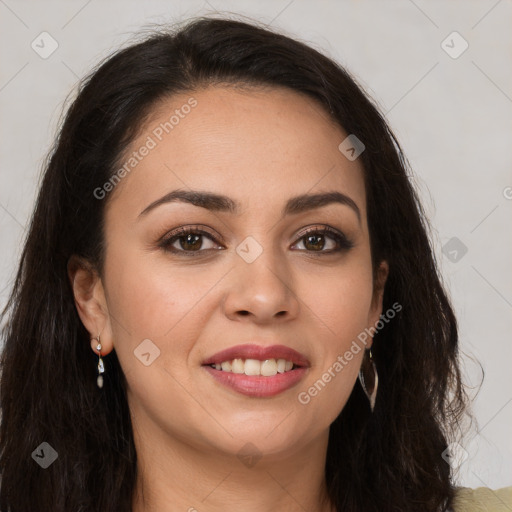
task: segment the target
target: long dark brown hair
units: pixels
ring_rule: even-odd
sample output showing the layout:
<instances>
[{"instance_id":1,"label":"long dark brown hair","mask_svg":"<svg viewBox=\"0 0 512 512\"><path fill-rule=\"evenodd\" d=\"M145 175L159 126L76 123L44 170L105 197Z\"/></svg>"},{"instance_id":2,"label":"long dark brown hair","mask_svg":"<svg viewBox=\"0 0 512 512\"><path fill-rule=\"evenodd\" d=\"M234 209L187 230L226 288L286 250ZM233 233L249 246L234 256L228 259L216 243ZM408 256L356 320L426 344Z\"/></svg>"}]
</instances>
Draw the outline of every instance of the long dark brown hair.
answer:
<instances>
[{"instance_id":1,"label":"long dark brown hair","mask_svg":"<svg viewBox=\"0 0 512 512\"><path fill-rule=\"evenodd\" d=\"M76 98L70 105L55 143L45 162L44 174L10 299L1 317L7 321L2 332L4 346L1 358L0 505L1 512L109 512L130 511L137 473L137 460L126 394L126 380L114 350L104 358L107 377L102 391L96 387L97 356L90 349L90 336L78 317L66 268L71 255L78 255L91 263L102 277L105 252L104 211L108 198L99 201L92 192L107 182L118 168L120 157L158 101L176 94L222 83L289 88L313 98L349 134L355 134L366 146L359 158L363 163L374 279L380 262L387 259L390 269L383 300L383 312L399 302L403 311L374 335L373 354L379 373L379 390L373 414L360 386L356 385L340 416L331 424L325 472L330 498L338 510L358 512L387 511L442 511L450 505L454 492L449 465L442 456L467 402L459 371L457 321L441 280L430 239L430 227L409 176L410 170L398 142L378 110L345 69L306 44L251 22L199 17L173 30L158 28L108 57L82 81ZM35 463L32 453L45 441L59 454L57 460L45 470Z\"/></svg>"}]
</instances>

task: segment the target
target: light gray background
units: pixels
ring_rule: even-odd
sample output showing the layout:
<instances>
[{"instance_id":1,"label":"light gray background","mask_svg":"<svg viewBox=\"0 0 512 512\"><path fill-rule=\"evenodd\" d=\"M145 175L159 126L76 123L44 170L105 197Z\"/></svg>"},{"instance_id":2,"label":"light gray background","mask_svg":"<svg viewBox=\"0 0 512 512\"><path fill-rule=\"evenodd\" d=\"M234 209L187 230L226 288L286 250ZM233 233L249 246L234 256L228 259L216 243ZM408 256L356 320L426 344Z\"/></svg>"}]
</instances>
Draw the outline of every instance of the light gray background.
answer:
<instances>
[{"instance_id":1,"label":"light gray background","mask_svg":"<svg viewBox=\"0 0 512 512\"><path fill-rule=\"evenodd\" d=\"M224 1L48 1L0 0L0 163L0 230L0 306L4 306L34 202L42 160L54 136L64 102L78 80L100 59L122 44L135 31L146 24L178 21L193 15L231 12L251 16L306 41L346 65L381 106L404 149L416 176L415 181L434 227L434 242L443 275L458 315L466 378L475 396L481 373L473 358L481 362L486 375L473 407L477 421L461 444L468 456L459 467L459 483L466 486L498 488L512 483L512 443L509 429L512 423L512 345L509 340L512 326L511 210L512 206L511 145L512 79L511 2L504 0L451 2L410 0L390 1ZM45 30L60 46L47 60L40 57L30 45ZM455 30L470 44L467 50L454 60L440 45ZM467 254L460 252L443 255L442 247L454 237L467 247ZM462 41L450 37L446 42L452 53L460 51Z\"/></svg>"}]
</instances>

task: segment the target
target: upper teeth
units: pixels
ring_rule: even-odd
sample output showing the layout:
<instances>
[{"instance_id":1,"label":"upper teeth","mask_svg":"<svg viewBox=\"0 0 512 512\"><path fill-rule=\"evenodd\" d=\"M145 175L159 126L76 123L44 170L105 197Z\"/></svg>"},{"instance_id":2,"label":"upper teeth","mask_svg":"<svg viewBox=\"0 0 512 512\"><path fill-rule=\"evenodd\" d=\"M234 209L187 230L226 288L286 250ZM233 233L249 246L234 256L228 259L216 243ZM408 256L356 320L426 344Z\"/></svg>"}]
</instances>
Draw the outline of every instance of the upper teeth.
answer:
<instances>
[{"instance_id":1,"label":"upper teeth","mask_svg":"<svg viewBox=\"0 0 512 512\"><path fill-rule=\"evenodd\" d=\"M264 361L260 361L255 359L235 359L231 361L225 361L221 363L212 364L211 366L217 370L221 370L227 372L242 374L253 376L273 376L277 374L292 370L293 366L293 362L282 359L269 359Z\"/></svg>"}]
</instances>

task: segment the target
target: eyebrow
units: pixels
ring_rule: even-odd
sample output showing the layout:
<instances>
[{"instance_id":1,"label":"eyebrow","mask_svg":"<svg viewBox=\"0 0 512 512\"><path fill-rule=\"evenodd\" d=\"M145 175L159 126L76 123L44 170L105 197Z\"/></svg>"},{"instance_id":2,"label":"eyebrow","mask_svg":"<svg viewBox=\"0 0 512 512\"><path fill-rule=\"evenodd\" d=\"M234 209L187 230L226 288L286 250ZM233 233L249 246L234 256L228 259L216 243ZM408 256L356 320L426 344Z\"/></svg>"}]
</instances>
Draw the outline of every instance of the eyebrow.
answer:
<instances>
[{"instance_id":1,"label":"eyebrow","mask_svg":"<svg viewBox=\"0 0 512 512\"><path fill-rule=\"evenodd\" d=\"M240 203L226 196L208 192L177 189L165 195L148 205L139 215L139 217L143 216L160 205L173 202L183 202L212 211L219 212L225 212L233 214L237 214L241 211ZM337 203L345 205L351 208L357 215L360 224L361 222L361 215L360 210L356 203L348 196L337 191L312 194L304 194L290 198L286 203L282 211L281 216L292 215L299 214L314 209L323 207L333 203Z\"/></svg>"}]
</instances>

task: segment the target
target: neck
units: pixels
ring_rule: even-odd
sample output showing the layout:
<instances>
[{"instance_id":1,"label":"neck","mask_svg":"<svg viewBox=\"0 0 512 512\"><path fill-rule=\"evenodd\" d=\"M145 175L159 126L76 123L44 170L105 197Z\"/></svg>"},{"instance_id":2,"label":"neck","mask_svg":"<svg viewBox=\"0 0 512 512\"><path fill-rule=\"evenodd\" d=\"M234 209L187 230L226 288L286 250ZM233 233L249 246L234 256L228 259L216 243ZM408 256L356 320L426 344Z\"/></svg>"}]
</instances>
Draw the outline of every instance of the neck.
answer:
<instances>
[{"instance_id":1,"label":"neck","mask_svg":"<svg viewBox=\"0 0 512 512\"><path fill-rule=\"evenodd\" d=\"M328 435L328 431L305 445L283 453L270 456L261 455L248 446L244 452L247 456L226 453L204 447L193 446L183 440L170 437L154 426L148 430L148 425L144 425L144 430L134 429L134 439L137 452L137 480L135 488L132 512L169 512L179 510L191 512L231 512L243 510L247 512L266 510L330 512L334 510L329 501L325 481L325 463Z\"/></svg>"}]
</instances>

